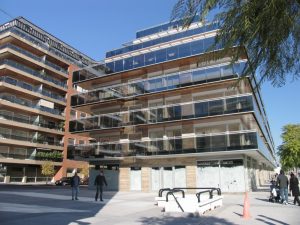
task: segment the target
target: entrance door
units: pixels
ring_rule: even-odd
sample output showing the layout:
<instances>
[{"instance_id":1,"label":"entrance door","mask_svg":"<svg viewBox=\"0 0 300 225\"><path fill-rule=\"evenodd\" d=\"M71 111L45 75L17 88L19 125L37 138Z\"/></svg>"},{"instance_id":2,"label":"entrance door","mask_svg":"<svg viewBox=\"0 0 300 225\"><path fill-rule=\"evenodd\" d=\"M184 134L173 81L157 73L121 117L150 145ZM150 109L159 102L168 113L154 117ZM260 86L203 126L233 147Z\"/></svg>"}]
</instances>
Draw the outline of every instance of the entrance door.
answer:
<instances>
[{"instance_id":1,"label":"entrance door","mask_svg":"<svg viewBox=\"0 0 300 225\"><path fill-rule=\"evenodd\" d=\"M130 176L130 190L141 191L141 167L131 167Z\"/></svg>"},{"instance_id":2,"label":"entrance door","mask_svg":"<svg viewBox=\"0 0 300 225\"><path fill-rule=\"evenodd\" d=\"M175 166L174 171L174 187L186 187L186 175L185 166Z\"/></svg>"}]
</instances>

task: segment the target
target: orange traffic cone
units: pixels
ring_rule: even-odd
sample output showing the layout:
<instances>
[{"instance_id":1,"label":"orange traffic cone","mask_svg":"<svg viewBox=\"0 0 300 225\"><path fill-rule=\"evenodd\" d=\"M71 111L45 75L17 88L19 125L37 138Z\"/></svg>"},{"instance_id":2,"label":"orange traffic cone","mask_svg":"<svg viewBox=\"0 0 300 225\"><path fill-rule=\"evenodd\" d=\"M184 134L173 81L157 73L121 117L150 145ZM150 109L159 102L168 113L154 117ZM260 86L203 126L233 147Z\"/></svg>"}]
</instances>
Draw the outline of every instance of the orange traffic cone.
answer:
<instances>
[{"instance_id":1,"label":"orange traffic cone","mask_svg":"<svg viewBox=\"0 0 300 225\"><path fill-rule=\"evenodd\" d=\"M248 192L245 192L244 204L243 213L243 218L245 219L249 219L251 218L249 210L250 207L248 195Z\"/></svg>"}]
</instances>

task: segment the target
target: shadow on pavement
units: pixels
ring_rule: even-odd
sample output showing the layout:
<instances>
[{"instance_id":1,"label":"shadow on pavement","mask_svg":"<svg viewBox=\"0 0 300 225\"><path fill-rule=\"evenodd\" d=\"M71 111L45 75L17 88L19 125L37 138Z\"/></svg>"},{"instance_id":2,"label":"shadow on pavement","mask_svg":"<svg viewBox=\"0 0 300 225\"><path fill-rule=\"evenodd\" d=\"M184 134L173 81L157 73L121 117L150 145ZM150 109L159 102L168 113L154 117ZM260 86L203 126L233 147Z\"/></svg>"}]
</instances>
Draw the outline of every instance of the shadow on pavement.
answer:
<instances>
[{"instance_id":1,"label":"shadow on pavement","mask_svg":"<svg viewBox=\"0 0 300 225\"><path fill-rule=\"evenodd\" d=\"M259 217L263 217L265 221L267 220L271 220L266 222L269 222L266 224L274 224L279 225L277 224L284 225L290 225L286 223L276 219L274 219L270 217L262 215L258 215ZM256 220L263 220L259 218L259 219ZM273 222L275 223L272 223Z\"/></svg>"},{"instance_id":2,"label":"shadow on pavement","mask_svg":"<svg viewBox=\"0 0 300 225\"><path fill-rule=\"evenodd\" d=\"M139 222L143 225L221 225L219 224L226 225L235 225L235 224L224 219L210 216L206 216L188 217L190 216L184 217L180 217L164 216L163 218L157 217L147 217L141 218Z\"/></svg>"},{"instance_id":3,"label":"shadow on pavement","mask_svg":"<svg viewBox=\"0 0 300 225\"><path fill-rule=\"evenodd\" d=\"M6 187L2 186L0 190L1 201L0 204L0 211L1 225L17 225L21 224L32 225L38 224L41 225L53 225L51 224L63 225L74 224L87 225L91 223L84 222L85 219L93 217L101 211L101 210L115 194L114 192L104 192L104 202L95 202L94 197L96 192L87 190L79 194L79 201L71 201L71 192L70 188L56 188L46 189L42 188L40 189L21 186L15 187L8 186Z\"/></svg>"}]
</instances>

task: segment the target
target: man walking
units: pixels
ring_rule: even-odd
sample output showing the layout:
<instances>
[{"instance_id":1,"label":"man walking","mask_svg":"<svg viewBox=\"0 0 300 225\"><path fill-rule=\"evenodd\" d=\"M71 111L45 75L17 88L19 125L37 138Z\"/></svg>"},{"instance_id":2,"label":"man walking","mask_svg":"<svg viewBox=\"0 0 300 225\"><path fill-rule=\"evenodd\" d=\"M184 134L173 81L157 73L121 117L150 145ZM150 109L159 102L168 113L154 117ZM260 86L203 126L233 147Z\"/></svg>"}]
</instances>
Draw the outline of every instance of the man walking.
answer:
<instances>
[{"instance_id":1,"label":"man walking","mask_svg":"<svg viewBox=\"0 0 300 225\"><path fill-rule=\"evenodd\" d=\"M281 198L282 203L287 205L288 203L288 182L289 184L287 176L285 175L283 170L280 170L280 173L277 178L277 185L279 186Z\"/></svg>"},{"instance_id":2,"label":"man walking","mask_svg":"<svg viewBox=\"0 0 300 225\"><path fill-rule=\"evenodd\" d=\"M99 200L98 199L99 191L100 193L100 201L103 201L102 195L103 193L103 185L105 184L107 187L107 184L103 171L101 170L99 175L96 176L94 184L96 186L96 190L95 201Z\"/></svg>"},{"instance_id":3,"label":"man walking","mask_svg":"<svg viewBox=\"0 0 300 225\"><path fill-rule=\"evenodd\" d=\"M78 175L77 176L77 172L75 172L75 173L71 180L72 194L72 200L78 200L78 195L79 189L80 179Z\"/></svg>"}]
</instances>

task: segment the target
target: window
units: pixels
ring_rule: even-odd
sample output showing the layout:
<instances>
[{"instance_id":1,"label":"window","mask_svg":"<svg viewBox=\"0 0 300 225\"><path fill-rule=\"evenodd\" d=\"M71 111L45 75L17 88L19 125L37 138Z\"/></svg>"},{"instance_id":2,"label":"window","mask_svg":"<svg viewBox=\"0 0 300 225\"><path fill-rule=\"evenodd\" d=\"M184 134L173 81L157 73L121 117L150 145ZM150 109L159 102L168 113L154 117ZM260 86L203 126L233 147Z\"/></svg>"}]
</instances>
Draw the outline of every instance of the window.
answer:
<instances>
[{"instance_id":1,"label":"window","mask_svg":"<svg viewBox=\"0 0 300 225\"><path fill-rule=\"evenodd\" d=\"M74 145L75 143L75 139L69 138L68 141L68 145Z\"/></svg>"}]
</instances>

